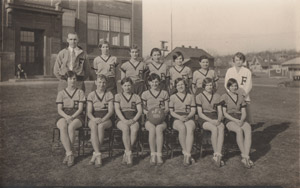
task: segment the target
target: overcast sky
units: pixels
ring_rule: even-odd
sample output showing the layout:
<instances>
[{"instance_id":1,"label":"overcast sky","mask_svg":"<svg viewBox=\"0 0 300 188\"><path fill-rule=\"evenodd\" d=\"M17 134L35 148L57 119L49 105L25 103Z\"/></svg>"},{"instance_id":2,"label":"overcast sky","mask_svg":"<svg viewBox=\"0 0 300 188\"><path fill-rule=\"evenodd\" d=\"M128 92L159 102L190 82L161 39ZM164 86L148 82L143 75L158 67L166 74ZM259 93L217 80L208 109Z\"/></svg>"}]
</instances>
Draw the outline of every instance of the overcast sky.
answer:
<instances>
[{"instance_id":1,"label":"overcast sky","mask_svg":"<svg viewBox=\"0 0 300 188\"><path fill-rule=\"evenodd\" d=\"M296 49L300 51L300 1L296 0L200 0L143 0L143 56L149 55L150 51L153 47L160 47L160 41L164 40L168 41L168 47L171 48L171 11L172 9L173 31L173 48L184 45L193 47L197 46L213 54L224 55L234 53L238 51L246 52L255 52L265 50Z\"/></svg>"}]
</instances>

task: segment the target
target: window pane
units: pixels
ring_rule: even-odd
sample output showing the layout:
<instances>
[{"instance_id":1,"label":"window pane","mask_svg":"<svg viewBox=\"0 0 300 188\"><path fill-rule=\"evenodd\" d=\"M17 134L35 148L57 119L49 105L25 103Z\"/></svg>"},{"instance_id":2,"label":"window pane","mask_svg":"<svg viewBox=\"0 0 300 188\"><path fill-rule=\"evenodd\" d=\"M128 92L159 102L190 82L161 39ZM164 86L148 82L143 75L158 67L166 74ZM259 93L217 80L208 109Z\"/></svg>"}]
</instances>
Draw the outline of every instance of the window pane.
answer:
<instances>
[{"instance_id":1,"label":"window pane","mask_svg":"<svg viewBox=\"0 0 300 188\"><path fill-rule=\"evenodd\" d=\"M28 51L29 49L28 57L29 55L28 61L29 59L29 63L34 63L34 46L29 46Z\"/></svg>"},{"instance_id":2,"label":"window pane","mask_svg":"<svg viewBox=\"0 0 300 188\"><path fill-rule=\"evenodd\" d=\"M93 29L98 30L98 15L96 14L88 13L88 29Z\"/></svg>"},{"instance_id":3,"label":"window pane","mask_svg":"<svg viewBox=\"0 0 300 188\"><path fill-rule=\"evenodd\" d=\"M116 17L111 17L110 21L111 25L110 24L111 28L110 26L111 31L118 32L120 32L120 19Z\"/></svg>"},{"instance_id":4,"label":"window pane","mask_svg":"<svg viewBox=\"0 0 300 188\"><path fill-rule=\"evenodd\" d=\"M21 46L21 54L20 52L21 58L20 59L22 63L26 63L26 46Z\"/></svg>"},{"instance_id":5,"label":"window pane","mask_svg":"<svg viewBox=\"0 0 300 188\"><path fill-rule=\"evenodd\" d=\"M119 33L115 33L111 32L110 34L111 38L110 36L111 40L110 41L112 45L119 45Z\"/></svg>"},{"instance_id":6,"label":"window pane","mask_svg":"<svg viewBox=\"0 0 300 188\"><path fill-rule=\"evenodd\" d=\"M93 45L97 45L98 44L98 40L97 35L98 37L98 31L96 30L88 30L88 44Z\"/></svg>"},{"instance_id":7,"label":"window pane","mask_svg":"<svg viewBox=\"0 0 300 188\"><path fill-rule=\"evenodd\" d=\"M100 15L99 18L99 28L100 30L109 31L109 17L108 16Z\"/></svg>"},{"instance_id":8,"label":"window pane","mask_svg":"<svg viewBox=\"0 0 300 188\"><path fill-rule=\"evenodd\" d=\"M131 24L129 19L121 19L121 32L127 33L131 33L130 32L131 27L130 29L131 25Z\"/></svg>"},{"instance_id":9,"label":"window pane","mask_svg":"<svg viewBox=\"0 0 300 188\"><path fill-rule=\"evenodd\" d=\"M99 34L99 40L101 40L101 39L105 41L108 41L109 43L109 33L104 31L100 31Z\"/></svg>"},{"instance_id":10,"label":"window pane","mask_svg":"<svg viewBox=\"0 0 300 188\"><path fill-rule=\"evenodd\" d=\"M28 31L21 31L21 41L24 42L34 42L34 32Z\"/></svg>"},{"instance_id":11,"label":"window pane","mask_svg":"<svg viewBox=\"0 0 300 188\"><path fill-rule=\"evenodd\" d=\"M68 33L73 32L75 32L75 28L73 27L64 27L62 28L63 32L62 30L62 36L63 42L67 42Z\"/></svg>"},{"instance_id":12,"label":"window pane","mask_svg":"<svg viewBox=\"0 0 300 188\"><path fill-rule=\"evenodd\" d=\"M66 9L63 9L64 14L63 12L62 25L64 26L75 27L75 11Z\"/></svg>"},{"instance_id":13,"label":"window pane","mask_svg":"<svg viewBox=\"0 0 300 188\"><path fill-rule=\"evenodd\" d=\"M122 46L128 46L129 48L130 44L130 35L128 34L122 34Z\"/></svg>"}]
</instances>

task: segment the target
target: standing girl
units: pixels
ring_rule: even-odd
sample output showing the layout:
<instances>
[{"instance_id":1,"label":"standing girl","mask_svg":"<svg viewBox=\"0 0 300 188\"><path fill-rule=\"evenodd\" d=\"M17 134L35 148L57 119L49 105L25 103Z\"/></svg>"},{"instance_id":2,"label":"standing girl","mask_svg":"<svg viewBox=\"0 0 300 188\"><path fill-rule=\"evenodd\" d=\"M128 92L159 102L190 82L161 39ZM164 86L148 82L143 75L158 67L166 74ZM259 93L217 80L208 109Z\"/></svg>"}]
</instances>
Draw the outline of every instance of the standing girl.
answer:
<instances>
[{"instance_id":1,"label":"standing girl","mask_svg":"<svg viewBox=\"0 0 300 188\"><path fill-rule=\"evenodd\" d=\"M98 46L102 54L94 59L93 66L94 71L95 69L96 75L102 74L106 76L107 78L107 91L111 91L114 94L118 93L117 92L116 80L115 77L116 75L117 59L115 56L111 56L110 53L110 46L109 42L101 40L100 41ZM94 84L92 88L92 91L96 90L96 84Z\"/></svg>"},{"instance_id":2,"label":"standing girl","mask_svg":"<svg viewBox=\"0 0 300 188\"><path fill-rule=\"evenodd\" d=\"M132 93L131 86L132 88L133 82L129 77L126 77L121 80L121 85L124 93L120 93L115 96L115 110L117 115L119 119L117 126L122 132L122 136L123 142L125 148L125 152L123 156L122 164L132 165L132 148L136 140L138 131L139 129L139 125L138 121L140 117L142 114L142 106L140 97L136 94Z\"/></svg>"},{"instance_id":3,"label":"standing girl","mask_svg":"<svg viewBox=\"0 0 300 188\"><path fill-rule=\"evenodd\" d=\"M175 64L174 66L170 68L169 72L170 76L170 95L174 94L176 91L175 80L178 78L183 78L187 84L186 90L189 91L190 84L192 79L192 73L191 69L183 64L184 58L183 54L180 52L175 52L173 56L173 61Z\"/></svg>"},{"instance_id":4,"label":"standing girl","mask_svg":"<svg viewBox=\"0 0 300 188\"><path fill-rule=\"evenodd\" d=\"M166 115L168 111L168 105L169 97L167 91L159 88L160 79L159 75L158 75L154 73L148 77L148 84L150 85L150 89L146 91L143 92L142 97L141 97L144 105L144 109L143 110L144 114L147 114L149 110L155 107L158 107L163 109ZM163 139L163 132L166 128L167 126L166 122L162 122L161 124L156 125L152 124L148 119L145 124L145 128L149 131L149 143L151 152L150 163L152 165L157 165L155 164L162 165L163 163L162 157Z\"/></svg>"},{"instance_id":5,"label":"standing girl","mask_svg":"<svg viewBox=\"0 0 300 188\"><path fill-rule=\"evenodd\" d=\"M67 88L58 92L56 101L57 105L58 113L60 116L57 121L57 126L60 131L60 138L65 150L66 150L66 155L63 161L63 164L67 164L68 168L74 164L74 156L72 150L75 138L75 130L81 127L84 123L84 119L82 116L83 107L85 102L85 96L82 90L76 88L76 84L77 76L73 71L69 71L66 73L67 83Z\"/></svg>"},{"instance_id":6,"label":"standing girl","mask_svg":"<svg viewBox=\"0 0 300 188\"><path fill-rule=\"evenodd\" d=\"M161 59L161 54L162 56L161 50L157 48L153 48L150 53L151 59L150 63L148 64L149 74L155 73L155 74L159 75L161 81L160 82L160 89L162 89L168 91L168 85L169 73L167 69L167 67Z\"/></svg>"},{"instance_id":7,"label":"standing girl","mask_svg":"<svg viewBox=\"0 0 300 188\"><path fill-rule=\"evenodd\" d=\"M100 149L103 143L104 137L104 131L112 126L111 117L113 114L113 96L110 91L106 91L107 80L106 76L101 74L97 75L97 79L95 81L97 88L96 90L91 92L88 96L88 100L87 113L89 120L90 118L88 125L91 130L91 139L92 145L94 150L92 158L88 164L95 164L95 167L100 167L102 164L102 160L101 156Z\"/></svg>"},{"instance_id":8,"label":"standing girl","mask_svg":"<svg viewBox=\"0 0 300 188\"><path fill-rule=\"evenodd\" d=\"M145 74L147 70L147 68L146 64L138 59L139 55L139 50L137 46L135 45L133 45L130 50L130 54L131 58L130 60L122 64L120 70L121 68L121 80L126 77L130 77L134 84L131 86L132 92L139 95L139 97L146 88L145 83Z\"/></svg>"},{"instance_id":9,"label":"standing girl","mask_svg":"<svg viewBox=\"0 0 300 188\"><path fill-rule=\"evenodd\" d=\"M225 76L225 81L224 83L226 88L228 80L233 77L236 81L237 79L238 87L243 90L246 104L247 104L246 110L247 112L247 120L249 123L253 123L252 117L250 109L250 98L249 94L252 88L252 75L251 71L247 68L243 66L245 62L246 59L244 54L240 52L238 52L234 55L233 60L233 64L234 66L228 69Z\"/></svg>"},{"instance_id":10,"label":"standing girl","mask_svg":"<svg viewBox=\"0 0 300 188\"><path fill-rule=\"evenodd\" d=\"M236 133L236 138L238 146L241 152L242 159L241 162L246 166L244 167L250 168L255 164L250 160L249 156L251 145L252 136L251 133L251 128L250 124L245 121L246 117L246 104L243 97L241 93L238 89L238 83L236 79L230 78L227 82L226 88L228 89L228 93L223 94L221 98L223 105L223 113L225 117L225 124L228 130L232 131Z\"/></svg>"},{"instance_id":11,"label":"standing girl","mask_svg":"<svg viewBox=\"0 0 300 188\"><path fill-rule=\"evenodd\" d=\"M182 78L177 78L174 83L174 85L176 88L178 92L174 94L170 97L170 101L169 105L170 111L171 116L174 118L173 127L175 130L179 131L179 138L180 144L182 148L182 152L184 155L184 159L183 163L186 167L187 166L191 164L191 152L193 144L194 139L194 135L195 123L193 119L196 111L196 107L195 103L194 96L186 92L186 85L187 85L184 79Z\"/></svg>"},{"instance_id":12,"label":"standing girl","mask_svg":"<svg viewBox=\"0 0 300 188\"><path fill-rule=\"evenodd\" d=\"M204 79L208 77L212 79L216 84L216 89L217 87L217 82L219 79L215 71L210 69L209 68L209 60L207 56L205 55L201 55L199 59L200 69L195 71L194 70L193 76L193 80L192 85L193 83L193 92L195 95L195 96L202 92L205 89L203 88L202 87L202 83Z\"/></svg>"},{"instance_id":13,"label":"standing girl","mask_svg":"<svg viewBox=\"0 0 300 188\"><path fill-rule=\"evenodd\" d=\"M216 164L216 165L220 167L224 165L224 163L221 159L222 155L221 154L224 137L224 125L222 122L222 108L220 104L220 95L214 92L215 90L215 85L214 81L210 78L205 78L203 81L202 86L204 89L204 91L196 96L196 100L198 113L199 117L199 124L204 130L208 130L211 131L211 140L214 152L213 156L213 160Z\"/></svg>"}]
</instances>

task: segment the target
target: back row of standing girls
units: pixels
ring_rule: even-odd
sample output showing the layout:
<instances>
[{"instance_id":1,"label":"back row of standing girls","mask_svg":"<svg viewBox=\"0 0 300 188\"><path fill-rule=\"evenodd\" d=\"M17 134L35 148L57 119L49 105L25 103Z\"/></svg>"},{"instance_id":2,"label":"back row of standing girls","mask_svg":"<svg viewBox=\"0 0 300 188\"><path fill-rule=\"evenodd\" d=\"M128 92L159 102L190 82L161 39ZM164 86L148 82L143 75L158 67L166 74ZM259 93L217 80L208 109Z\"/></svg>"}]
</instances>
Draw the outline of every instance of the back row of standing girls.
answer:
<instances>
[{"instance_id":1,"label":"back row of standing girls","mask_svg":"<svg viewBox=\"0 0 300 188\"><path fill-rule=\"evenodd\" d=\"M214 151L213 160L220 166L224 164L221 158L221 150L223 142L223 134L222 113L227 120L225 124L228 129L237 133L237 141L242 154L242 161L248 168L254 164L249 158L249 154L251 143L251 126L245 121L246 113L244 99L249 99L249 93L251 89L251 72L241 65L245 58L243 54L237 53L234 57L234 67L228 70L225 79L225 87L228 92L221 97L216 92L216 82L218 78L214 71L209 69L208 57L200 57L201 68L193 73L189 68L183 65L184 57L179 51L172 57L176 65L168 71L166 65L160 61L161 53L157 48L152 49L151 54L152 59L148 66L138 60L139 49L133 46L130 51L131 59L121 65L121 75L123 92L114 96L116 92L116 82L115 77L117 58L109 55L109 42L103 42L98 46L101 50L101 55L95 58L93 68L98 76L92 93L88 97L88 108L89 126L92 131L92 143L95 151L90 163L101 167L101 155L99 148L103 140L103 130L111 126L111 123L106 123L110 118L113 112L113 98L115 102L115 111L120 120L117 124L118 128L122 130L125 149L122 163L132 164L131 148L136 138L139 117L142 109L139 100L141 93L144 104L143 112L147 115L147 110L157 106L163 107L167 113L170 106L170 113L174 120L173 127L179 131L179 138L183 151L185 165L189 165L192 161L190 154L193 141L193 132L195 125L192 119L195 113L197 105L202 127L212 132L212 143ZM66 156L63 162L72 167L74 161L71 146L74 141L74 130L81 126L80 110L84 99L83 90L75 90L81 86L74 79L74 75L68 75L68 87L59 93L57 98L59 118L57 124L62 132L61 140L66 150ZM166 122L156 126L147 121L145 126L149 133L149 143L151 152L150 163L154 165L163 163L162 156L163 131L166 127ZM146 72L150 73L149 80L145 79ZM145 91L145 84L149 84L150 89ZM168 90L171 94L169 106ZM242 88L244 92L237 91L238 87ZM77 110L70 112L70 109L75 107ZM126 108L131 113L123 113ZM196 95L196 104L194 97L191 93ZM105 113L99 114L103 109ZM72 105L69 100L74 100ZM136 100L132 101L132 95ZM122 106L127 102L127 106Z\"/></svg>"}]
</instances>

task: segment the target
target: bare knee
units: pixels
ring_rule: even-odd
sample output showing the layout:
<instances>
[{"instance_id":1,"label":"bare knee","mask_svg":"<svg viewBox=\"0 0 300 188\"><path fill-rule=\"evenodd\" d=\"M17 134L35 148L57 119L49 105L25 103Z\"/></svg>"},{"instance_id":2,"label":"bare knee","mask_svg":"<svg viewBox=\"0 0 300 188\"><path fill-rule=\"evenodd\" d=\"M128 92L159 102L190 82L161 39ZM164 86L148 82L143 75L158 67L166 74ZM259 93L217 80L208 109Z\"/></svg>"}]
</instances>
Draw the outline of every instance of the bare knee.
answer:
<instances>
[{"instance_id":1,"label":"bare knee","mask_svg":"<svg viewBox=\"0 0 300 188\"><path fill-rule=\"evenodd\" d=\"M97 128L97 124L93 121L89 121L88 125L91 130L96 130Z\"/></svg>"}]
</instances>

